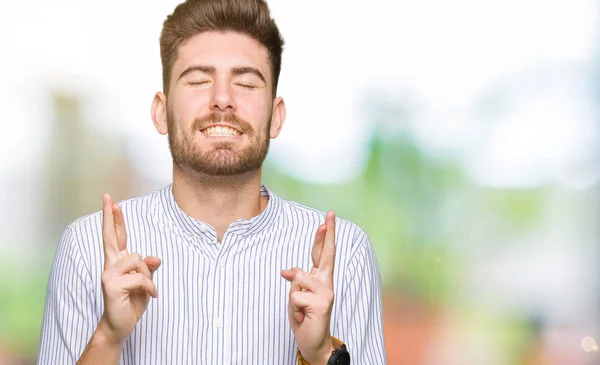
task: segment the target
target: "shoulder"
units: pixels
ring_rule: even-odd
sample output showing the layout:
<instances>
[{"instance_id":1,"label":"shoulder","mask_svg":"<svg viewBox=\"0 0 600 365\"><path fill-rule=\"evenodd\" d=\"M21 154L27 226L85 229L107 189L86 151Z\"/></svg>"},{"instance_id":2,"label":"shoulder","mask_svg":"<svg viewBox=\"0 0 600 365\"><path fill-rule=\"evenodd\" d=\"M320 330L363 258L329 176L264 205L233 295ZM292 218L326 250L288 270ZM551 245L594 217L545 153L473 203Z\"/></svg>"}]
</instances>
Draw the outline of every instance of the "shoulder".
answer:
<instances>
[{"instance_id":1,"label":"shoulder","mask_svg":"<svg viewBox=\"0 0 600 365\"><path fill-rule=\"evenodd\" d=\"M354 251L364 245L371 245L367 234L359 225L352 221L336 215L336 243L345 246L345 248ZM324 223L327 212L311 207L302 204L294 201L282 199L284 202L286 214L289 224L298 224L304 222L312 223L309 225L316 226Z\"/></svg>"},{"instance_id":2,"label":"shoulder","mask_svg":"<svg viewBox=\"0 0 600 365\"><path fill-rule=\"evenodd\" d=\"M131 220L131 216L143 216L151 214L153 204L157 201L160 190L157 190L147 194L120 201L117 203L121 208L126 220ZM77 219L67 226L66 231L71 231L73 235L78 236L81 234L96 232L96 231L101 233L102 223L102 210L99 210L81 217Z\"/></svg>"},{"instance_id":3,"label":"shoulder","mask_svg":"<svg viewBox=\"0 0 600 365\"><path fill-rule=\"evenodd\" d=\"M103 221L102 210L98 211L88 214L77 219L68 225L65 229L61 239L61 243L71 246L70 249L83 252L85 256L96 256L101 251L89 249L92 247L101 247L102 239L102 225ZM151 221L152 217L153 207L159 199L161 190L157 190L144 195L120 201L117 203L122 209L126 222L127 229L133 228L138 225L143 224L144 221Z\"/></svg>"}]
</instances>

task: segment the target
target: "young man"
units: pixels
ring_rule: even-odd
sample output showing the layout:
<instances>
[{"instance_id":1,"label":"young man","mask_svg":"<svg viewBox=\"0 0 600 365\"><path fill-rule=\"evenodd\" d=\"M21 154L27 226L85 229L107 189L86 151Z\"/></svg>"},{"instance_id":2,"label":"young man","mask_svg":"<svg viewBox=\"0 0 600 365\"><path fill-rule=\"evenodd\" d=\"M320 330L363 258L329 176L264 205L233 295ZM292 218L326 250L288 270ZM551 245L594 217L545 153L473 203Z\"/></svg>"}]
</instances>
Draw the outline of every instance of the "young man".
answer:
<instances>
[{"instance_id":1,"label":"young man","mask_svg":"<svg viewBox=\"0 0 600 365\"><path fill-rule=\"evenodd\" d=\"M165 20L160 41L163 70L163 92L156 93L152 106L152 118L159 133L168 135L173 161L173 183L161 190L116 204L105 193L102 211L77 220L66 228L59 244L48 287L38 364L274 364L349 364L370 365L386 363L382 324L380 277L369 237L355 224L281 198L261 184L261 168L271 138L279 136L286 114L283 98L275 97L280 68L283 40L264 0L187 0Z\"/></svg>"}]
</instances>

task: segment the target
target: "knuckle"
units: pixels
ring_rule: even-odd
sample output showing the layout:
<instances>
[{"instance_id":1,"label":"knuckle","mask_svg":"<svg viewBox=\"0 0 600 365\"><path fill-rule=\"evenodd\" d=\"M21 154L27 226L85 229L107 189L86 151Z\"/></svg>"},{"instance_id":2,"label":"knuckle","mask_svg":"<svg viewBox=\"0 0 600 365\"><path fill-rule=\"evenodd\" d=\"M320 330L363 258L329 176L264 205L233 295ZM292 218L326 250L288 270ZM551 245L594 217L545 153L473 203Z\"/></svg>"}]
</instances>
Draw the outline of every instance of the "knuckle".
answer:
<instances>
[{"instance_id":1,"label":"knuckle","mask_svg":"<svg viewBox=\"0 0 600 365\"><path fill-rule=\"evenodd\" d=\"M103 282L102 285L103 288L105 293L110 296L110 295L113 291L113 284L109 281L105 281L107 282Z\"/></svg>"},{"instance_id":2,"label":"knuckle","mask_svg":"<svg viewBox=\"0 0 600 365\"><path fill-rule=\"evenodd\" d=\"M134 253L130 255L135 262L139 262L142 261L142 258L140 254L138 253Z\"/></svg>"},{"instance_id":3,"label":"knuckle","mask_svg":"<svg viewBox=\"0 0 600 365\"><path fill-rule=\"evenodd\" d=\"M107 285L110 280L110 274L106 271L104 271L101 275L101 282L103 285Z\"/></svg>"},{"instance_id":4,"label":"knuckle","mask_svg":"<svg viewBox=\"0 0 600 365\"><path fill-rule=\"evenodd\" d=\"M323 296L326 302L328 303L332 303L334 300L335 295L333 291L332 290L328 290L324 292Z\"/></svg>"}]
</instances>

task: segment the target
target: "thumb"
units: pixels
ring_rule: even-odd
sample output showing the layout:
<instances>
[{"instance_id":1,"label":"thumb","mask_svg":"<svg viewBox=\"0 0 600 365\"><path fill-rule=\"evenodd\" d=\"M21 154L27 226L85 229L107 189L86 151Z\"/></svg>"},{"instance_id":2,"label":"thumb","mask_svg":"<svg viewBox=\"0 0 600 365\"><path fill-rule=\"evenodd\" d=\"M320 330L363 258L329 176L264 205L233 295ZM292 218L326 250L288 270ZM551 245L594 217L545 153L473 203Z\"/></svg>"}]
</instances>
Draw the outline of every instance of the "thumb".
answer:
<instances>
[{"instance_id":1,"label":"thumb","mask_svg":"<svg viewBox=\"0 0 600 365\"><path fill-rule=\"evenodd\" d=\"M144 258L144 262L145 262L149 269L151 274L155 274L153 273L159 268L161 264L161 260L159 258L151 256L147 256L149 257Z\"/></svg>"}]
</instances>

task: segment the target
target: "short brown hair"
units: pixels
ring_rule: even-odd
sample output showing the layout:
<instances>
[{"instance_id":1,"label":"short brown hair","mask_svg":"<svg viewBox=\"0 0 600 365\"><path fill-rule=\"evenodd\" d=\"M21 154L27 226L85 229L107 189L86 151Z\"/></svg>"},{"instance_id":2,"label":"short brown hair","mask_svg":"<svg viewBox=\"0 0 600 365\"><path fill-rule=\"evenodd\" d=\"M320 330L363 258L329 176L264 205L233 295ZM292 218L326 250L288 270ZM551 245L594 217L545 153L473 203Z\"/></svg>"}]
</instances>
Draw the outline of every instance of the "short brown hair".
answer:
<instances>
[{"instance_id":1,"label":"short brown hair","mask_svg":"<svg viewBox=\"0 0 600 365\"><path fill-rule=\"evenodd\" d=\"M275 22L271 17L269 8L265 0L188 0L177 6L172 14L168 16L164 22L160 38L160 47L163 77L163 92L168 93L173 67L178 55L179 47L188 39L198 34L209 31L216 31L220 32L231 31L240 33L250 36L261 44L267 49L272 72L273 96L275 96L281 67L281 57L284 41Z\"/></svg>"}]
</instances>

